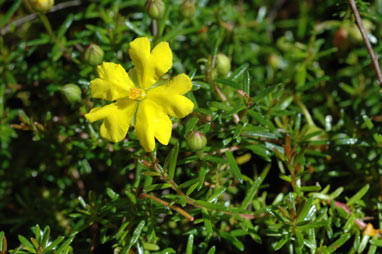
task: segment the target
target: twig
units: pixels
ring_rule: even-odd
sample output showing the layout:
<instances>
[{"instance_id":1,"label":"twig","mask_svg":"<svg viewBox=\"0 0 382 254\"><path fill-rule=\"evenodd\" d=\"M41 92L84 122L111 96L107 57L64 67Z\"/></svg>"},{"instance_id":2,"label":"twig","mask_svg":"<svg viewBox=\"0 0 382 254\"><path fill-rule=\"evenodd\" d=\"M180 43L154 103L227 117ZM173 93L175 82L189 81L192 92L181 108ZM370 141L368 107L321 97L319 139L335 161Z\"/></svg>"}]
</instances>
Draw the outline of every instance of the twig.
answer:
<instances>
[{"instance_id":1,"label":"twig","mask_svg":"<svg viewBox=\"0 0 382 254\"><path fill-rule=\"evenodd\" d=\"M222 101L226 103L228 107L229 105L230 107L230 104L227 99L225 95L222 93L217 85L213 80L212 83L212 84L215 91L218 96L221 100ZM236 124L240 122L240 119L237 113L235 113L231 116L233 116L234 121Z\"/></svg>"},{"instance_id":2,"label":"twig","mask_svg":"<svg viewBox=\"0 0 382 254\"><path fill-rule=\"evenodd\" d=\"M153 19L152 24L152 31L153 37L157 37L158 35L158 27L157 20L155 19Z\"/></svg>"},{"instance_id":3,"label":"twig","mask_svg":"<svg viewBox=\"0 0 382 254\"><path fill-rule=\"evenodd\" d=\"M37 17L37 14L31 14L16 20L12 22L6 26L2 29L1 30L0 35L3 36L9 31L12 26L15 26L16 28L24 24L25 23L34 19ZM48 13L50 13L63 9L70 7L82 5L82 1L80 0L72 0L74 1L69 1L58 4L52 7Z\"/></svg>"},{"instance_id":4,"label":"twig","mask_svg":"<svg viewBox=\"0 0 382 254\"><path fill-rule=\"evenodd\" d=\"M338 201L334 201L335 205L336 206L342 208L347 214L351 215L352 213L348 207L344 204ZM355 223L361 227L363 230L367 225L367 224L361 220L357 218L356 220L355 218Z\"/></svg>"},{"instance_id":5,"label":"twig","mask_svg":"<svg viewBox=\"0 0 382 254\"><path fill-rule=\"evenodd\" d=\"M174 210L186 218L190 221L192 222L194 219L194 217L189 214L185 211L179 207L175 205L170 205L170 203L156 197L152 195L146 193L142 193L141 195L140 193L140 198L148 198L150 199Z\"/></svg>"},{"instance_id":6,"label":"twig","mask_svg":"<svg viewBox=\"0 0 382 254\"><path fill-rule=\"evenodd\" d=\"M170 184L172 189L177 192L178 195L184 197L189 205L199 208L204 208L208 210L215 211L217 210L210 208L208 208L196 203L196 202L182 191L175 182L174 180L168 178L167 174L161 171L158 164L158 161L155 156L153 152L150 153L151 156L152 164L151 168L161 174L161 179L166 182ZM258 217L252 214L247 214L243 213L245 214L237 214L241 217L247 219L254 219ZM179 211L174 208L170 206L170 208L175 210L179 212L181 214L186 217L187 213L183 210L180 208L176 206ZM226 214L234 215L234 213L233 212L225 211L220 211ZM154 201L160 202L158 201L161 199L156 198L159 199ZM161 202L165 202L168 203L165 201L161 200ZM261 218L264 215L260 215ZM150 199L151 197L146 196ZM150 195L148 194L143 194L146 195ZM192 221L194 220L189 220Z\"/></svg>"},{"instance_id":7,"label":"twig","mask_svg":"<svg viewBox=\"0 0 382 254\"><path fill-rule=\"evenodd\" d=\"M350 5L353 12L355 16L356 22L357 25L362 35L363 39L373 63L373 66L376 72L378 80L379 85L382 86L382 76L377 57L375 54L369 41L359 13L356 4L354 0L349 0Z\"/></svg>"}]
</instances>

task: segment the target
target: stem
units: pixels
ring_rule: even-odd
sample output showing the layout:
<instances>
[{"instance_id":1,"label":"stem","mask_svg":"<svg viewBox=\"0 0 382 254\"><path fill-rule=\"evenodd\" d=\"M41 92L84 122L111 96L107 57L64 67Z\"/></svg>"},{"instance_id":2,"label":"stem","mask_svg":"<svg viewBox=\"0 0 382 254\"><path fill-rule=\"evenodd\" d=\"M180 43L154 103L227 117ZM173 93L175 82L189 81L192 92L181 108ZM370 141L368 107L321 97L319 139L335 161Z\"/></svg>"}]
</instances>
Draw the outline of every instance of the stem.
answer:
<instances>
[{"instance_id":1,"label":"stem","mask_svg":"<svg viewBox=\"0 0 382 254\"><path fill-rule=\"evenodd\" d=\"M158 24L156 19L153 19L152 22L152 33L154 38L156 38L158 35Z\"/></svg>"},{"instance_id":2,"label":"stem","mask_svg":"<svg viewBox=\"0 0 382 254\"><path fill-rule=\"evenodd\" d=\"M49 35L56 43L58 40L54 33L49 21L47 17L44 13L40 13L42 14L39 14L39 17L46 29Z\"/></svg>"},{"instance_id":3,"label":"stem","mask_svg":"<svg viewBox=\"0 0 382 254\"><path fill-rule=\"evenodd\" d=\"M351 215L352 213L348 207L344 204L338 201L335 201L335 206L342 208L347 214ZM359 219L355 219L355 223L361 227L363 230L366 226L366 223Z\"/></svg>"},{"instance_id":4,"label":"stem","mask_svg":"<svg viewBox=\"0 0 382 254\"><path fill-rule=\"evenodd\" d=\"M207 74L207 80L213 87L216 93L220 99L221 101L225 102L227 106L230 106L230 104L226 97L221 91L217 85L216 82L212 81L208 76L210 76L211 75ZM232 115L235 123L238 124L240 121L240 119L237 113L235 113Z\"/></svg>"},{"instance_id":5,"label":"stem","mask_svg":"<svg viewBox=\"0 0 382 254\"><path fill-rule=\"evenodd\" d=\"M165 172L161 171L158 165L158 162L153 152L150 152L154 170L161 174L162 179L166 182L170 184L172 189L180 196L184 197L189 205L191 205L198 208L206 208L204 209L215 211L214 209L208 208L198 204L191 198L184 193L178 186L175 182L174 180L168 178L168 176ZM140 196L149 198L162 204L166 204L167 207L169 203L153 196L148 194L144 193ZM189 215L192 220L191 219L189 220L193 222L193 217L177 206L170 206L170 208L175 210L181 214L186 217L186 214ZM252 219L256 218L256 216L252 214L239 214L240 217L248 219ZM221 211L226 214L234 215L234 213L225 211ZM173 208L177 207L177 209ZM157 199L152 199L155 198Z\"/></svg>"},{"instance_id":6,"label":"stem","mask_svg":"<svg viewBox=\"0 0 382 254\"><path fill-rule=\"evenodd\" d=\"M299 106L303 113L305 117L308 124L308 125L313 126L315 126L314 121L313 121L311 116L308 110L304 104L302 102L297 96L294 96L294 99L297 105Z\"/></svg>"},{"instance_id":7,"label":"stem","mask_svg":"<svg viewBox=\"0 0 382 254\"><path fill-rule=\"evenodd\" d=\"M379 85L382 86L382 76L377 57L375 54L369 41L359 13L356 4L354 0L349 0L350 5L353 12L355 16L356 22L357 25L362 35L365 44L372 61L375 72L376 72Z\"/></svg>"},{"instance_id":8,"label":"stem","mask_svg":"<svg viewBox=\"0 0 382 254\"><path fill-rule=\"evenodd\" d=\"M150 199L174 210L186 218L190 221L192 222L194 219L195 218L188 213L179 207L175 205L170 205L170 203L156 197L152 195L145 193L143 193L139 195L141 196L139 197L144 198L148 198Z\"/></svg>"},{"instance_id":9,"label":"stem","mask_svg":"<svg viewBox=\"0 0 382 254\"><path fill-rule=\"evenodd\" d=\"M0 30L0 35L2 36L6 34L10 29L13 25L14 26L17 28L24 24L25 23L30 21L36 18L38 16L37 15L33 13L34 14L30 14L24 17L11 22L5 27L4 28ZM75 6L78 6L82 4L82 1L80 0L72 0L74 1L69 1L61 3L58 4L53 6L49 11L48 13L56 12L57 11L67 8Z\"/></svg>"}]
</instances>

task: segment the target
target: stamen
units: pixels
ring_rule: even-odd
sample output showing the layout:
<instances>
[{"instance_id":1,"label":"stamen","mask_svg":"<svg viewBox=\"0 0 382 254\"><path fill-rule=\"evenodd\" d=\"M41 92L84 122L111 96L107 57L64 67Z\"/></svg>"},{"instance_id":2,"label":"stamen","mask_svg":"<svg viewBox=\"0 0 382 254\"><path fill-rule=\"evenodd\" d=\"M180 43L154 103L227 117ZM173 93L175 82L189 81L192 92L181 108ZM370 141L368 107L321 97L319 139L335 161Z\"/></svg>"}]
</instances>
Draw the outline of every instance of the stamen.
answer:
<instances>
[{"instance_id":1,"label":"stamen","mask_svg":"<svg viewBox=\"0 0 382 254\"><path fill-rule=\"evenodd\" d=\"M131 88L129 92L128 97L133 100L140 100L144 98L145 94L143 90L141 89L135 88Z\"/></svg>"}]
</instances>

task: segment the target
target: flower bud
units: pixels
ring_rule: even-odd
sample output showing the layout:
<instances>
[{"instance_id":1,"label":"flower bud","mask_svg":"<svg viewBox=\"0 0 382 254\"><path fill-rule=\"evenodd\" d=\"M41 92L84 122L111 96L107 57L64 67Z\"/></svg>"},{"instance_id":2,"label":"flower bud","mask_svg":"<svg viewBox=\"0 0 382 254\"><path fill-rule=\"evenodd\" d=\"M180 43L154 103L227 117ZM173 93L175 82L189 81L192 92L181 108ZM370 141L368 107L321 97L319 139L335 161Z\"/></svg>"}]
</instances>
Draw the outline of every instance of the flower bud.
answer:
<instances>
[{"instance_id":1,"label":"flower bud","mask_svg":"<svg viewBox=\"0 0 382 254\"><path fill-rule=\"evenodd\" d=\"M348 49L349 45L349 31L345 28L340 27L335 34L333 41L334 46L343 51L345 51Z\"/></svg>"},{"instance_id":2,"label":"flower bud","mask_svg":"<svg viewBox=\"0 0 382 254\"><path fill-rule=\"evenodd\" d=\"M158 19L162 17L165 11L165 5L162 0L148 0L146 4L146 10L150 17L154 19Z\"/></svg>"},{"instance_id":3,"label":"flower bud","mask_svg":"<svg viewBox=\"0 0 382 254\"><path fill-rule=\"evenodd\" d=\"M188 135L186 141L187 144L189 148L193 151L198 151L203 149L206 145L207 141L206 137L203 133L196 131L191 131Z\"/></svg>"},{"instance_id":4,"label":"flower bud","mask_svg":"<svg viewBox=\"0 0 382 254\"><path fill-rule=\"evenodd\" d=\"M195 7L194 3L188 0L185 0L181 6L180 7L180 11L183 17L187 18L191 18L194 15L195 11Z\"/></svg>"},{"instance_id":5,"label":"flower bud","mask_svg":"<svg viewBox=\"0 0 382 254\"><path fill-rule=\"evenodd\" d=\"M54 4L54 0L24 0L25 5L26 3L27 8L34 12L46 12L50 10L53 6Z\"/></svg>"},{"instance_id":6,"label":"flower bud","mask_svg":"<svg viewBox=\"0 0 382 254\"><path fill-rule=\"evenodd\" d=\"M90 44L86 49L84 53L84 60L91 65L97 65L103 62L104 51L102 49L102 48L95 44Z\"/></svg>"},{"instance_id":7,"label":"flower bud","mask_svg":"<svg viewBox=\"0 0 382 254\"><path fill-rule=\"evenodd\" d=\"M61 93L65 100L70 104L72 104L81 101L81 89L75 84L70 83L65 85L60 88Z\"/></svg>"},{"instance_id":8,"label":"flower bud","mask_svg":"<svg viewBox=\"0 0 382 254\"><path fill-rule=\"evenodd\" d=\"M275 70L279 68L280 68L282 61L282 59L280 55L273 53L268 57L268 64Z\"/></svg>"},{"instance_id":9,"label":"flower bud","mask_svg":"<svg viewBox=\"0 0 382 254\"><path fill-rule=\"evenodd\" d=\"M226 77L230 70L231 70L231 66L230 59L225 55L220 53L217 55L216 64L217 70L219 74L225 77Z\"/></svg>"}]
</instances>

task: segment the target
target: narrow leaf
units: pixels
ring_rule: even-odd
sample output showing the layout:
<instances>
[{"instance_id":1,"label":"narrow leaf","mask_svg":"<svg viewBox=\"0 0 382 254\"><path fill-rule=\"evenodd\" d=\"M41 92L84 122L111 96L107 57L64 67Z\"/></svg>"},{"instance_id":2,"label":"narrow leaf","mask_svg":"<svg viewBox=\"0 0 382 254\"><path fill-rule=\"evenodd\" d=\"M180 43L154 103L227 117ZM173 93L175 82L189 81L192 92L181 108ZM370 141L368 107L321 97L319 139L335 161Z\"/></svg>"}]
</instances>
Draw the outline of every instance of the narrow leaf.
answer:
<instances>
[{"instance_id":1,"label":"narrow leaf","mask_svg":"<svg viewBox=\"0 0 382 254\"><path fill-rule=\"evenodd\" d=\"M194 235L192 234L190 234L188 238L186 250L186 254L192 254L193 252L193 251Z\"/></svg>"},{"instance_id":2,"label":"narrow leaf","mask_svg":"<svg viewBox=\"0 0 382 254\"><path fill-rule=\"evenodd\" d=\"M347 205L350 206L354 204L362 198L367 192L369 188L369 184L366 184L363 188L354 195L347 201Z\"/></svg>"},{"instance_id":3,"label":"narrow leaf","mask_svg":"<svg viewBox=\"0 0 382 254\"><path fill-rule=\"evenodd\" d=\"M242 203L241 208L246 209L247 209L248 205L251 203L259 188L262 182L262 178L260 177L258 177L253 183L252 185L247 192L246 196L245 197L243 202Z\"/></svg>"},{"instance_id":4,"label":"narrow leaf","mask_svg":"<svg viewBox=\"0 0 382 254\"><path fill-rule=\"evenodd\" d=\"M231 151L227 150L225 153L226 156L232 172L233 175L241 184L243 181L240 170L233 155Z\"/></svg>"}]
</instances>

